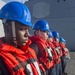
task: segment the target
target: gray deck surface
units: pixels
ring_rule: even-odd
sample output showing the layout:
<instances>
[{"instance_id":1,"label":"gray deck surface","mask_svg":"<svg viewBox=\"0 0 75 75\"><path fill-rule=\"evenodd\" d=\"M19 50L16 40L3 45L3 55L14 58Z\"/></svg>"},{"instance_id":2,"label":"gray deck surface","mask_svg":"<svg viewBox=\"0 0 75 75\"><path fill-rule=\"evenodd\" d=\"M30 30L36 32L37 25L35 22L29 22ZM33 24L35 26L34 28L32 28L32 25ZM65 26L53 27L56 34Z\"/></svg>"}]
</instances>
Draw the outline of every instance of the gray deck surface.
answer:
<instances>
[{"instance_id":1,"label":"gray deck surface","mask_svg":"<svg viewBox=\"0 0 75 75\"><path fill-rule=\"evenodd\" d=\"M66 71L68 74L69 75L75 75L75 52L70 52L70 55L71 59L69 60L67 60L67 64Z\"/></svg>"}]
</instances>

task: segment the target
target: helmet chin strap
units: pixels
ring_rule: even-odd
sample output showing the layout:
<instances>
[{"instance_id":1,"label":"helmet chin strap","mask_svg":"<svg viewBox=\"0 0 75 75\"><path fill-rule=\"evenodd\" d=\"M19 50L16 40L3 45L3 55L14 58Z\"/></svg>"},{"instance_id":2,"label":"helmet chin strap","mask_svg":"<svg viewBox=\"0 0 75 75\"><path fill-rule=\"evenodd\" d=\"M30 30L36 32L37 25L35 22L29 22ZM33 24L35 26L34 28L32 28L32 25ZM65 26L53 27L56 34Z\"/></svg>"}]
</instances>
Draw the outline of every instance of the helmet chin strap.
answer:
<instances>
[{"instance_id":1,"label":"helmet chin strap","mask_svg":"<svg viewBox=\"0 0 75 75\"><path fill-rule=\"evenodd\" d=\"M12 34L14 43L17 45L16 36L16 32L15 25L15 21L13 21L11 22L12 28Z\"/></svg>"},{"instance_id":2,"label":"helmet chin strap","mask_svg":"<svg viewBox=\"0 0 75 75\"><path fill-rule=\"evenodd\" d=\"M15 25L15 21L11 21L12 31L13 40L16 45L17 45L16 36L16 32ZM6 23L7 19L3 19L2 22L4 25Z\"/></svg>"}]
</instances>

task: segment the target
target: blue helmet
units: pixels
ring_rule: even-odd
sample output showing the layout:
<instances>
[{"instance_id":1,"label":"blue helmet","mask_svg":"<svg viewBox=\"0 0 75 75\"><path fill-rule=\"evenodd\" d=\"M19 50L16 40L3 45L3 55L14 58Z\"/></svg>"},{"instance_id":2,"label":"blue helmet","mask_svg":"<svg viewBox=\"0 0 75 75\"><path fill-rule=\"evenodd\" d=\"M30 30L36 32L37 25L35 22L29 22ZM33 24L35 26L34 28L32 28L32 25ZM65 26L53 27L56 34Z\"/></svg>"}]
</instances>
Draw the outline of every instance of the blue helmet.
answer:
<instances>
[{"instance_id":1,"label":"blue helmet","mask_svg":"<svg viewBox=\"0 0 75 75\"><path fill-rule=\"evenodd\" d=\"M52 38L53 38L53 35L51 31L50 30L49 37Z\"/></svg>"},{"instance_id":2,"label":"blue helmet","mask_svg":"<svg viewBox=\"0 0 75 75\"><path fill-rule=\"evenodd\" d=\"M66 45L66 40L64 38L60 37L59 40L59 42L64 42Z\"/></svg>"},{"instance_id":3,"label":"blue helmet","mask_svg":"<svg viewBox=\"0 0 75 75\"><path fill-rule=\"evenodd\" d=\"M31 15L29 9L27 8L28 7L23 4L19 2L13 1L14 2L10 2L6 4L1 8L0 13L0 19L7 19L8 20L17 21L23 24L28 26L32 26L31 21Z\"/></svg>"},{"instance_id":4,"label":"blue helmet","mask_svg":"<svg viewBox=\"0 0 75 75\"><path fill-rule=\"evenodd\" d=\"M59 33L56 31L52 31L53 37L59 38Z\"/></svg>"},{"instance_id":5,"label":"blue helmet","mask_svg":"<svg viewBox=\"0 0 75 75\"><path fill-rule=\"evenodd\" d=\"M35 24L34 22L33 29L34 30L39 30L46 31L50 32L49 28L49 24L44 20L38 20Z\"/></svg>"}]
</instances>

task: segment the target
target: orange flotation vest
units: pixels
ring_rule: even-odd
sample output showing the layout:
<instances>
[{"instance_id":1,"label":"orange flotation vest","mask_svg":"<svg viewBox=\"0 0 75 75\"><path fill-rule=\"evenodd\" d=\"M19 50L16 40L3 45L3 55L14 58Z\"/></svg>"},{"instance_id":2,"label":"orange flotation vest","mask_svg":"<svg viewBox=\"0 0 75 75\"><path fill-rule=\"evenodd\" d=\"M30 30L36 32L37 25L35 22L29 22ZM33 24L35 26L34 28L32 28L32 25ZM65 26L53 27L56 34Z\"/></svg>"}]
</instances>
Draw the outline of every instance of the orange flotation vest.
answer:
<instances>
[{"instance_id":1,"label":"orange flotation vest","mask_svg":"<svg viewBox=\"0 0 75 75\"><path fill-rule=\"evenodd\" d=\"M54 41L52 42L55 47L55 49L59 58L58 61L59 63L61 61L60 57L62 56L62 51L60 46L58 42Z\"/></svg>"},{"instance_id":2,"label":"orange flotation vest","mask_svg":"<svg viewBox=\"0 0 75 75\"><path fill-rule=\"evenodd\" d=\"M32 49L28 47L30 40L25 47L24 45L23 47L19 49L20 48L16 48L5 43L3 43L0 39L0 55L3 59L3 60L11 74L12 75L41 75L37 61L36 55L33 49Z\"/></svg>"},{"instance_id":3,"label":"orange flotation vest","mask_svg":"<svg viewBox=\"0 0 75 75\"><path fill-rule=\"evenodd\" d=\"M44 40L38 36L34 36L30 37L30 38L32 42L33 43L34 43L38 46L39 54L38 58L39 62L39 63L43 64L43 65L45 69L49 69L53 67L54 67L54 65L53 56L51 55L50 57L48 50L50 51L49 45L48 45L47 41ZM52 52L51 53L52 55Z\"/></svg>"},{"instance_id":4,"label":"orange flotation vest","mask_svg":"<svg viewBox=\"0 0 75 75\"><path fill-rule=\"evenodd\" d=\"M53 59L55 63L56 64L60 62L60 59L55 49L55 47L51 41L48 41L48 43L52 50L53 55Z\"/></svg>"},{"instance_id":5,"label":"orange flotation vest","mask_svg":"<svg viewBox=\"0 0 75 75\"><path fill-rule=\"evenodd\" d=\"M62 53L63 55L61 56L65 56L69 53L67 49L66 51L66 47L64 43L60 43L60 47L62 48Z\"/></svg>"}]
</instances>

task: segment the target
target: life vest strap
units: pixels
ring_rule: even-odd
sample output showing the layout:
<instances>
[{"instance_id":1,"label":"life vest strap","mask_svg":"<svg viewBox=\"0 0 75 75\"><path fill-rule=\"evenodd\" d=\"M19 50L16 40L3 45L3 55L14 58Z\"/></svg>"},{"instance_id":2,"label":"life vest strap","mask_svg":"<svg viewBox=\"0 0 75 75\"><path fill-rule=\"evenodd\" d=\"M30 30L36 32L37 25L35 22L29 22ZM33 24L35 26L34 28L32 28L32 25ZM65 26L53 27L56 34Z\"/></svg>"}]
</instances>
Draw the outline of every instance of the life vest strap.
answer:
<instances>
[{"instance_id":1,"label":"life vest strap","mask_svg":"<svg viewBox=\"0 0 75 75\"><path fill-rule=\"evenodd\" d=\"M49 60L49 62L52 61L53 57L52 59L53 55L52 52L49 47L44 49L46 53L47 51L48 55L47 58L49 58L48 62Z\"/></svg>"},{"instance_id":2,"label":"life vest strap","mask_svg":"<svg viewBox=\"0 0 75 75\"><path fill-rule=\"evenodd\" d=\"M15 72L21 68L23 67L25 70L27 69L28 72L28 69L26 67L28 63L29 64L32 63L36 61L37 60L33 58L29 58L29 59L24 61L24 62L19 59L14 53L11 53L16 59L20 64L14 67L13 70Z\"/></svg>"},{"instance_id":3,"label":"life vest strap","mask_svg":"<svg viewBox=\"0 0 75 75\"><path fill-rule=\"evenodd\" d=\"M14 72L15 72L19 69L26 66L28 64L25 60L25 62L23 62L13 68Z\"/></svg>"}]
</instances>

